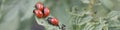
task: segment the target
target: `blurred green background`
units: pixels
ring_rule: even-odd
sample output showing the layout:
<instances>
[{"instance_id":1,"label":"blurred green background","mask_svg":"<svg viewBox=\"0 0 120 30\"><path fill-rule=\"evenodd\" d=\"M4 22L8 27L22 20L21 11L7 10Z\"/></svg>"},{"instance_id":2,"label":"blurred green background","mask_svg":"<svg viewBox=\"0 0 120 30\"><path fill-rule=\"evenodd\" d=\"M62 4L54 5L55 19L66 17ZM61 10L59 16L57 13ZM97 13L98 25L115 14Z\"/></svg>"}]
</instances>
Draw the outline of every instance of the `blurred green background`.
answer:
<instances>
[{"instance_id":1,"label":"blurred green background","mask_svg":"<svg viewBox=\"0 0 120 30\"><path fill-rule=\"evenodd\" d=\"M32 24L33 26L33 21L34 19L32 11L33 11L34 7L34 4L38 1L34 0L0 0L0 30L31 30Z\"/></svg>"},{"instance_id":2,"label":"blurred green background","mask_svg":"<svg viewBox=\"0 0 120 30\"><path fill-rule=\"evenodd\" d=\"M94 1L90 0L0 0L0 30L32 30L32 26L33 28L33 30L35 30L33 26L35 25L35 26L39 26L43 28L44 29L42 26L38 25L36 25L35 18L34 16L35 16L33 13L33 9L35 9L34 6L36 3L36 2L40 2L39 1L43 3L43 4L49 8L50 8L51 14L53 16L59 19L60 23L61 23L66 25L66 29L69 30L120 30L120 0L92 0ZM94 2L95 3L91 5L90 4L90 2ZM89 5L92 6L90 8ZM92 17L91 15L92 13Z\"/></svg>"}]
</instances>

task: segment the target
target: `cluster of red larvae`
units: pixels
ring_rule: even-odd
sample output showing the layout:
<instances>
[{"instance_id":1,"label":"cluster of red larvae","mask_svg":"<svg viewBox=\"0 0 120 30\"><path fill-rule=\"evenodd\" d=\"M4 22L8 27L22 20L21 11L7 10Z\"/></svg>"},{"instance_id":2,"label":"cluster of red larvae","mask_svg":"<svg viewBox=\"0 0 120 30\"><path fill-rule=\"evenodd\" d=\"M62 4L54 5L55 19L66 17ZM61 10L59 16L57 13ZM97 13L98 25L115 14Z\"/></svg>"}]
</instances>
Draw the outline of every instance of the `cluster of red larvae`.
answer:
<instances>
[{"instance_id":1,"label":"cluster of red larvae","mask_svg":"<svg viewBox=\"0 0 120 30\"><path fill-rule=\"evenodd\" d=\"M35 5L35 10L34 8L33 13L39 18L45 18L48 17L48 18L47 18L47 22L52 25L57 26L60 28L59 26L59 22L57 18L51 17L49 17L47 16L49 16L50 12L50 9L48 7L44 7L44 4L40 3L42 2L37 2ZM66 29L64 27L66 26L62 24L62 25L61 29L64 30Z\"/></svg>"},{"instance_id":2,"label":"cluster of red larvae","mask_svg":"<svg viewBox=\"0 0 120 30\"><path fill-rule=\"evenodd\" d=\"M35 12L35 15L39 18L41 18L49 16L50 12L49 8L48 7L44 7L44 6L41 2L37 2L35 5L36 10L35 8L33 12L34 14Z\"/></svg>"},{"instance_id":3,"label":"cluster of red larvae","mask_svg":"<svg viewBox=\"0 0 120 30\"><path fill-rule=\"evenodd\" d=\"M48 17L50 13L50 9L48 7L44 7L44 6L41 2L37 2L35 5L35 10L34 8L33 13L39 18L44 18ZM60 26L58 25L59 23L59 22L57 18L50 17L48 18L47 19L48 23L52 24L52 25L56 26Z\"/></svg>"}]
</instances>

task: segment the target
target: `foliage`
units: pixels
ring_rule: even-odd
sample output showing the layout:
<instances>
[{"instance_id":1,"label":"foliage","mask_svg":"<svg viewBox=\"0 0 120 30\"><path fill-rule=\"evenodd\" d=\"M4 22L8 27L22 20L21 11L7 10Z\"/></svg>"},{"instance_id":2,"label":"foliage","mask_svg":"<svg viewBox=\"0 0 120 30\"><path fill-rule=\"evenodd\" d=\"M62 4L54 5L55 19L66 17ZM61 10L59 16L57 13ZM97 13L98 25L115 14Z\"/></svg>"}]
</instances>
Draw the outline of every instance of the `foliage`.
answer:
<instances>
[{"instance_id":1,"label":"foliage","mask_svg":"<svg viewBox=\"0 0 120 30\"><path fill-rule=\"evenodd\" d=\"M31 30L31 26L33 25L33 20L36 19L36 20L39 25L43 25L44 26L46 30L62 30L58 28L59 27L53 26L51 25L46 22L45 23L46 18L44 19L45 18L40 19L36 18L34 14L33 16L33 12L32 14L34 7L35 3L39 1L43 3L44 3L44 5L48 7L48 9L49 7L51 12L50 16L52 17L55 17L59 19L60 23L59 25L62 26L63 23L64 25L65 23L66 27L65 26L66 30L120 30L120 7L119 9L120 5L120 0L0 0L0 30Z\"/></svg>"},{"instance_id":2,"label":"foliage","mask_svg":"<svg viewBox=\"0 0 120 30\"><path fill-rule=\"evenodd\" d=\"M120 18L120 13L119 6L120 8L119 3L120 1L118 0L52 0L54 1L49 0L44 2L46 6L48 6L51 10L51 15L58 18L59 19L61 24L65 24L66 26L66 30L120 30L119 24L120 26L120 21L119 16Z\"/></svg>"}]
</instances>

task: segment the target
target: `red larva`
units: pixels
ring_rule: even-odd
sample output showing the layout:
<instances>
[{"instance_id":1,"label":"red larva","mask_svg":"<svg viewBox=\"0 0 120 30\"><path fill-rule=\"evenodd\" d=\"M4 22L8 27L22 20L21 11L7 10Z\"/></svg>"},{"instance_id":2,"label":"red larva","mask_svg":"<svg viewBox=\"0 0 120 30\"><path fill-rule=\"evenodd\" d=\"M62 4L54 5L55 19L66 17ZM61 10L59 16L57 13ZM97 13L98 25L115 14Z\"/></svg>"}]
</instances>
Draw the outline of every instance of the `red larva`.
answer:
<instances>
[{"instance_id":1,"label":"red larva","mask_svg":"<svg viewBox=\"0 0 120 30\"><path fill-rule=\"evenodd\" d=\"M52 18L54 19L51 19L51 23L54 25L58 26L58 20L56 18Z\"/></svg>"},{"instance_id":2,"label":"red larva","mask_svg":"<svg viewBox=\"0 0 120 30\"><path fill-rule=\"evenodd\" d=\"M49 23L55 26L59 26L59 22L57 18L48 17L50 18L47 19Z\"/></svg>"},{"instance_id":3,"label":"red larva","mask_svg":"<svg viewBox=\"0 0 120 30\"><path fill-rule=\"evenodd\" d=\"M43 15L44 13L44 17L45 17L49 16L50 12L49 8L45 7L44 10Z\"/></svg>"},{"instance_id":4,"label":"red larva","mask_svg":"<svg viewBox=\"0 0 120 30\"><path fill-rule=\"evenodd\" d=\"M43 16L43 15L42 11L38 10L34 9L36 10L33 10L33 12L38 18L42 18Z\"/></svg>"},{"instance_id":5,"label":"red larva","mask_svg":"<svg viewBox=\"0 0 120 30\"><path fill-rule=\"evenodd\" d=\"M35 4L35 8L41 11L44 9L44 5L40 2L38 2Z\"/></svg>"}]
</instances>

